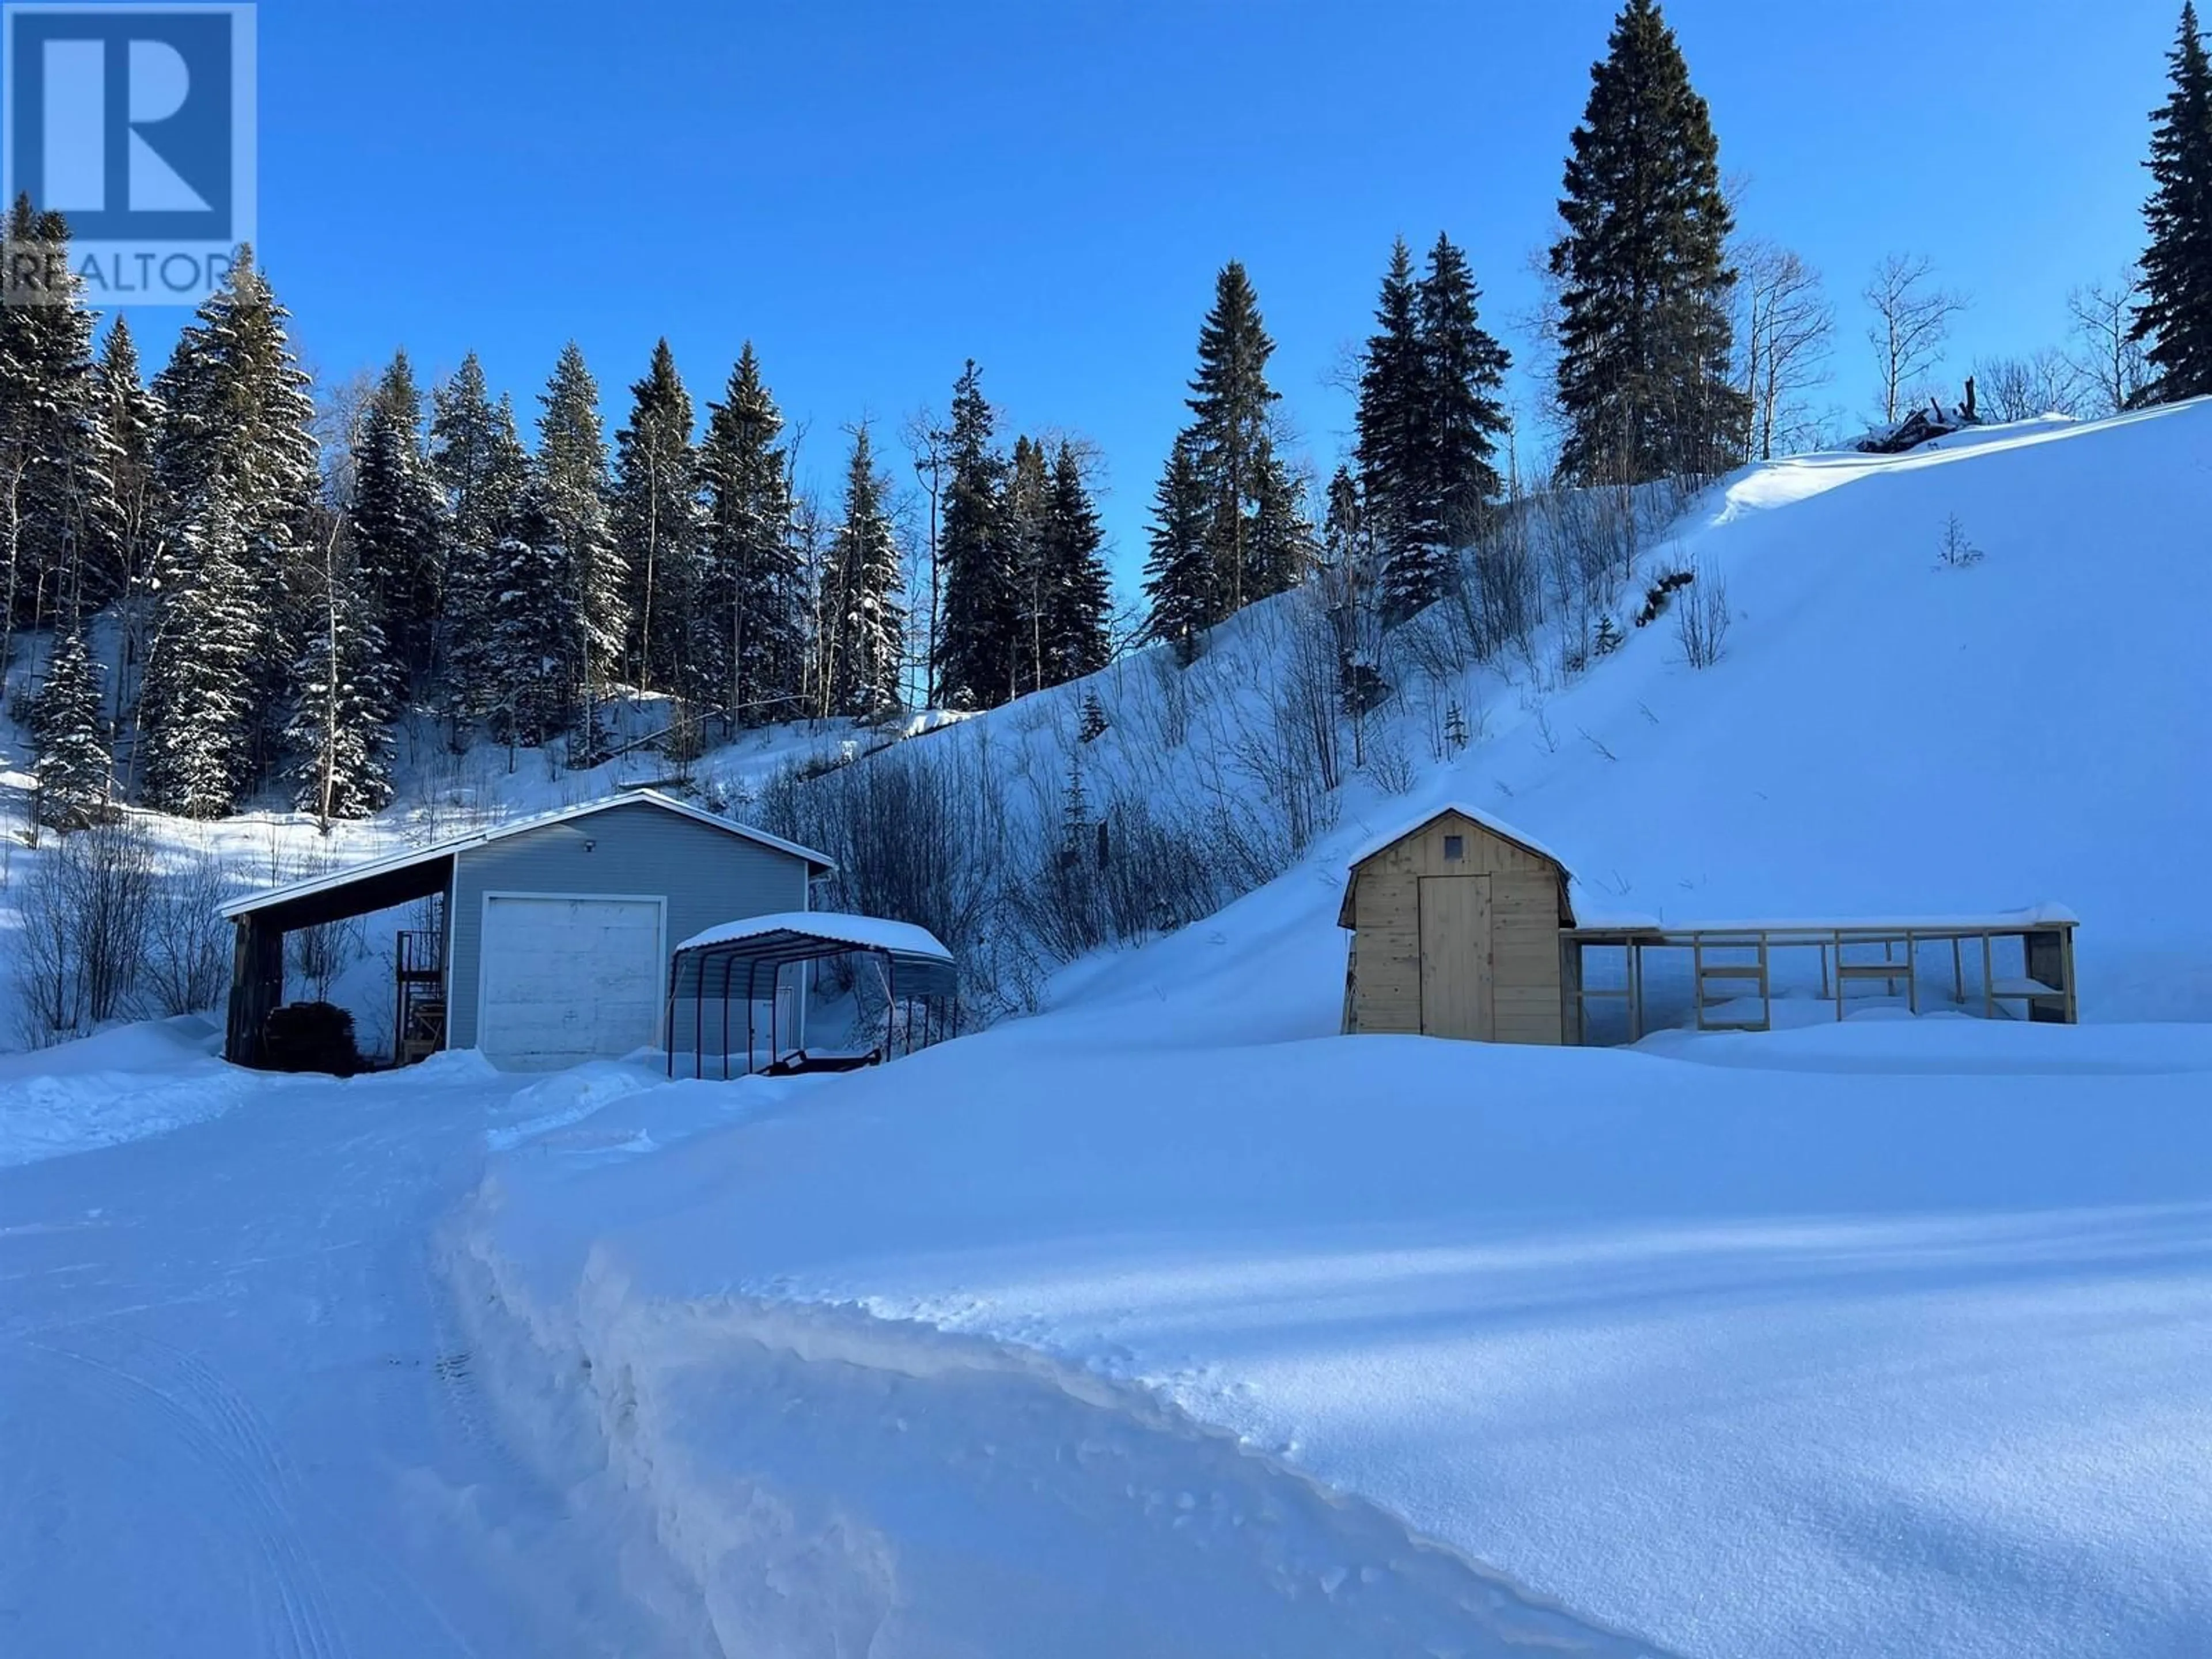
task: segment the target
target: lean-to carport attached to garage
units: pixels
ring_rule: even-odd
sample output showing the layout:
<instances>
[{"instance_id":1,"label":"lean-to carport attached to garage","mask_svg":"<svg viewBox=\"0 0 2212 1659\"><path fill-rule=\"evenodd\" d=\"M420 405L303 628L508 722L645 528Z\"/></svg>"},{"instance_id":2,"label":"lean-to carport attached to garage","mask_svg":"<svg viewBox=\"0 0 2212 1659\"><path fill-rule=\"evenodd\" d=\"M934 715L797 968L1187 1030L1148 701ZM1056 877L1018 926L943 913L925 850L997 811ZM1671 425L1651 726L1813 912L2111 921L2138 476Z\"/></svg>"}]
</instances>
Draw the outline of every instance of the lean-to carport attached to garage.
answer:
<instances>
[{"instance_id":1,"label":"lean-to carport attached to garage","mask_svg":"<svg viewBox=\"0 0 2212 1659\"><path fill-rule=\"evenodd\" d=\"M652 791L641 790L494 827L278 888L225 907L239 931L225 1053L240 1065L264 1063L267 1014L283 1000L284 935L296 929L428 900L430 926L404 930L398 942L394 1020L398 1054L412 1059L439 1048L477 1048L500 1066L546 1070L659 1043L671 943L732 918L809 909L811 881L835 868L824 855Z\"/></svg>"}]
</instances>

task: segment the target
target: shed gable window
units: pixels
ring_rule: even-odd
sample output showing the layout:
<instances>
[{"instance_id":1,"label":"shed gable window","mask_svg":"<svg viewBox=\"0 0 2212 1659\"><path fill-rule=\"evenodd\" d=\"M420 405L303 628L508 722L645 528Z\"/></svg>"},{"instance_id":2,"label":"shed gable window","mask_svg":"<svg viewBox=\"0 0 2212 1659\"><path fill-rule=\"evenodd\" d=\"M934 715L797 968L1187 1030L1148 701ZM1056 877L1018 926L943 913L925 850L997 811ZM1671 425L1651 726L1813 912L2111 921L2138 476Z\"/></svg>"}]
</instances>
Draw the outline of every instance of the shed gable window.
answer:
<instances>
[{"instance_id":1,"label":"shed gable window","mask_svg":"<svg viewBox=\"0 0 2212 1659\"><path fill-rule=\"evenodd\" d=\"M1462 835L1449 834L1443 837L1443 857L1448 861L1462 861L1465 857L1465 839Z\"/></svg>"}]
</instances>

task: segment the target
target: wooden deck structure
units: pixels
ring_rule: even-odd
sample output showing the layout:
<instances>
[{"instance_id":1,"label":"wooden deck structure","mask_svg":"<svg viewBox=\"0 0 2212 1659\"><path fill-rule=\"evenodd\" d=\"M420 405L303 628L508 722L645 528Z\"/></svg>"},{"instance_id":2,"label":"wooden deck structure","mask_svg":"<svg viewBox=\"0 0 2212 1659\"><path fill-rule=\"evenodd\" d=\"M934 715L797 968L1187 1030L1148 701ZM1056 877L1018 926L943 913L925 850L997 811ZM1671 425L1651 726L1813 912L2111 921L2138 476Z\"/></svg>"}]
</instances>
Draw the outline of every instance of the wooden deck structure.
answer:
<instances>
[{"instance_id":1,"label":"wooden deck structure","mask_svg":"<svg viewBox=\"0 0 2212 1659\"><path fill-rule=\"evenodd\" d=\"M1571 1042L1589 1042L1593 1003L1619 1003L1625 1014L1626 1042L1646 1034L1648 956L1657 951L1686 952L1691 1005L1700 1030L1763 1030L1771 1028L1778 957L1814 952L1821 997L1832 1001L1837 1020L1846 1017L1855 988L1877 985L1882 996L1903 995L1909 1011L1919 1012L1929 951L1936 952L1936 974L1950 981L1953 1007L1978 1007L1984 1017L2071 1024L2078 1018L2073 941L2078 920L2057 906L1982 915L1839 921L1806 921L1679 925L1599 925L1568 927L1561 931L1562 986ZM1589 984L1589 969L1596 953L1613 953L1620 971L1601 988Z\"/></svg>"},{"instance_id":2,"label":"wooden deck structure","mask_svg":"<svg viewBox=\"0 0 2212 1659\"><path fill-rule=\"evenodd\" d=\"M1349 931L1342 1028L1347 1033L1401 1033L1523 1043L1635 1042L1655 1026L1692 1018L1698 1030L1771 1030L1778 996L1803 999L1815 984L1839 1021L1871 990L1915 1012L1948 979L1948 1006L2041 1023L2075 1022L2075 915L2057 905L1983 915L1668 924L1655 918L1599 915L1555 854L1476 808L1452 804L1376 839L1352 858L1338 924Z\"/></svg>"}]
</instances>

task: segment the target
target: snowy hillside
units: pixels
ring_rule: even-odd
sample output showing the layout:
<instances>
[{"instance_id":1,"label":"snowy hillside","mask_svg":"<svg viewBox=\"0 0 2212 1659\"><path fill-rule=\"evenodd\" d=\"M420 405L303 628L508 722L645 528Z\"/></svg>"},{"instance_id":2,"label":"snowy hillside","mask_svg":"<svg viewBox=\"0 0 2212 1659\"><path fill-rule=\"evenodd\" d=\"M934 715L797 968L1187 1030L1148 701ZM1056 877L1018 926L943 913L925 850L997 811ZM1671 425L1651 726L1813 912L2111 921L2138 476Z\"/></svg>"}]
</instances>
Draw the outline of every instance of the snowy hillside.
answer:
<instances>
[{"instance_id":1,"label":"snowy hillside","mask_svg":"<svg viewBox=\"0 0 2212 1659\"><path fill-rule=\"evenodd\" d=\"M1364 725L1311 726L1337 685L1322 611L1299 593L1252 607L1186 667L1164 651L825 771L876 733L779 729L702 761L718 799L841 854L848 902L921 920L962 947L991 1010L1043 1010L882 1068L839 1079L674 1084L644 1060L505 1078L467 1054L371 1079L251 1079L206 1056L212 1034L187 1018L1 1062L0 1439L30 1444L27 1504L0 1511L0 1618L53 1651L96 1622L126 1652L185 1626L208 1650L476 1652L1648 1655L2107 1659L2198 1653L2212 1638L2205 1352L2212 1348L2212 947L2203 944L2212 720L2197 642L2212 595L2212 403L2113 421L1991 428L1904 457L1819 456L1747 470L1636 538L1636 567L1561 596L1524 641L1477 661L1443 615L1398 629L1376 659L1391 693ZM1987 910L2051 900L2081 915L2081 1029L1869 1012L1846 1024L1728 1037L1664 1030L1629 1052L1337 1037L1346 945L1334 918L1353 848L1447 799L1466 799L1558 850L1589 904L1686 921ZM331 838L347 856L592 794L604 781L479 750L405 811ZM276 880L319 839L283 815L155 830L173 854L208 836L240 880ZM1679 608L1726 595L1718 659L1685 662ZM119 1585L87 1567L115 1536L145 1540L146 1569ZM1696 572L1650 628L1626 621L1650 580ZM1583 665L1585 604L1626 639ZM10 908L48 847L13 852Z\"/></svg>"},{"instance_id":2,"label":"snowy hillside","mask_svg":"<svg viewBox=\"0 0 2212 1659\"><path fill-rule=\"evenodd\" d=\"M2189 1653L2212 1627L2201 1466L2212 1255L2205 1025L2212 1009L2212 963L2191 936L2212 809L2192 771L2209 731L2192 647L2211 589L2194 526L2212 518L2212 406L2087 427L2033 424L1903 459L1819 458L1751 471L1704 501L1653 556L1725 583L1733 620L1719 661L1696 671L1656 626L1571 684L1535 690L1529 665L1469 672L1455 690L1488 714L1488 738L1394 795L1365 779L1280 878L1170 939L1063 973L1047 1013L859 1079L818 1085L685 1085L611 1066L494 1163L456 1267L507 1401L558 1482L612 1460L659 1508L645 1529L693 1577L722 1650L831 1651L800 1628L937 1652L1045 1632L1057 1652L1160 1650L1297 1606L1274 1651L1605 1651L1613 1628L1668 1653L2081 1657ZM1885 1017L1755 1037L1655 1036L1633 1054L1335 1038L1345 945L1334 924L1345 854L1374 831L1449 797L1468 797L1555 846L1607 902L1680 920L1952 911L2060 899L2081 912L2086 1030ZM939 736L1018 773L1060 753L1051 722L1022 708ZM1105 681L1115 731L1146 730L1158 671L1140 662ZM1317 1534L1292 1501L1307 1479L1374 1503ZM1133 1606L1075 1597L1092 1575L1158 1587ZM1938 556L1954 514L1984 557L1954 567ZM1206 1430L1231 1433L1244 1455L1223 1465ZM770 1594L805 1563L801 1603ZM976 1587L1046 1586L1039 1603Z\"/></svg>"}]
</instances>

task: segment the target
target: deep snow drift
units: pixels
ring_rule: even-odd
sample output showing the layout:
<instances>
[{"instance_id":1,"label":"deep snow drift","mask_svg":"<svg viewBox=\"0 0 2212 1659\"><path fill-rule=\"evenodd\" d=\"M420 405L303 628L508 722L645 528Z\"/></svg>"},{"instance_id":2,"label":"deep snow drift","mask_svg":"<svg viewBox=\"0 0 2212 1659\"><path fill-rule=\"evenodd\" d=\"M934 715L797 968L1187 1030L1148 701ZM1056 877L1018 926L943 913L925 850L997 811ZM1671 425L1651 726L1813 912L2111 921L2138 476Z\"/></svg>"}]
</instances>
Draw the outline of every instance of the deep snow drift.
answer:
<instances>
[{"instance_id":1,"label":"deep snow drift","mask_svg":"<svg viewBox=\"0 0 2212 1659\"><path fill-rule=\"evenodd\" d=\"M605 1458L654 1498L657 1535L695 1577L725 1652L1512 1652L1541 1645L1517 1620L1541 1596L1682 1653L2178 1658L2212 1641L2212 1031L1996 1026L1952 1018L1671 1042L1672 1053L1510 1049L1382 1037L1192 1048L1072 1013L1036 1020L817 1086L633 1083L638 1089L495 1162L461 1271L517 1422L585 1472ZM1309 1513L1287 1470L1369 1499L1466 1559L1425 1552L1364 1507ZM1188 1424L1236 1433L1234 1457Z\"/></svg>"},{"instance_id":2,"label":"deep snow drift","mask_svg":"<svg viewBox=\"0 0 2212 1659\"><path fill-rule=\"evenodd\" d=\"M641 1064L501 1079L465 1057L354 1084L238 1078L189 1026L120 1032L0 1074L0 1144L49 1161L0 1177L0 1648L76 1652L1269 1653L1820 1655L2128 1659L2212 1650L2212 970L2207 700L2195 640L2212 592L2212 404L2089 426L2001 428L1904 458L1820 457L1752 470L1708 496L1648 560L1726 581L1733 619L1721 660L1692 671L1662 622L1565 687L1533 666L1470 668L1376 727L1401 747L1443 695L1463 698L1481 735L1396 794L1361 776L1289 873L1180 933L1061 973L1045 1014L845 1079L671 1085ZM1983 910L2057 901L2080 914L2083 1028L1868 1012L1841 1026L1567 1052L1336 1036L1346 946L1334 923L1346 856L1372 835L1457 798L1555 847L1596 901L1669 919ZM1219 763L1234 722L1146 758L1170 678L1155 655L927 739L985 752L1051 805L1077 697L1108 704L1097 774L1216 766L1195 787L1262 788ZM1188 672L1267 695L1267 606ZM1953 513L1984 558L1952 568L1936 552Z\"/></svg>"}]
</instances>

